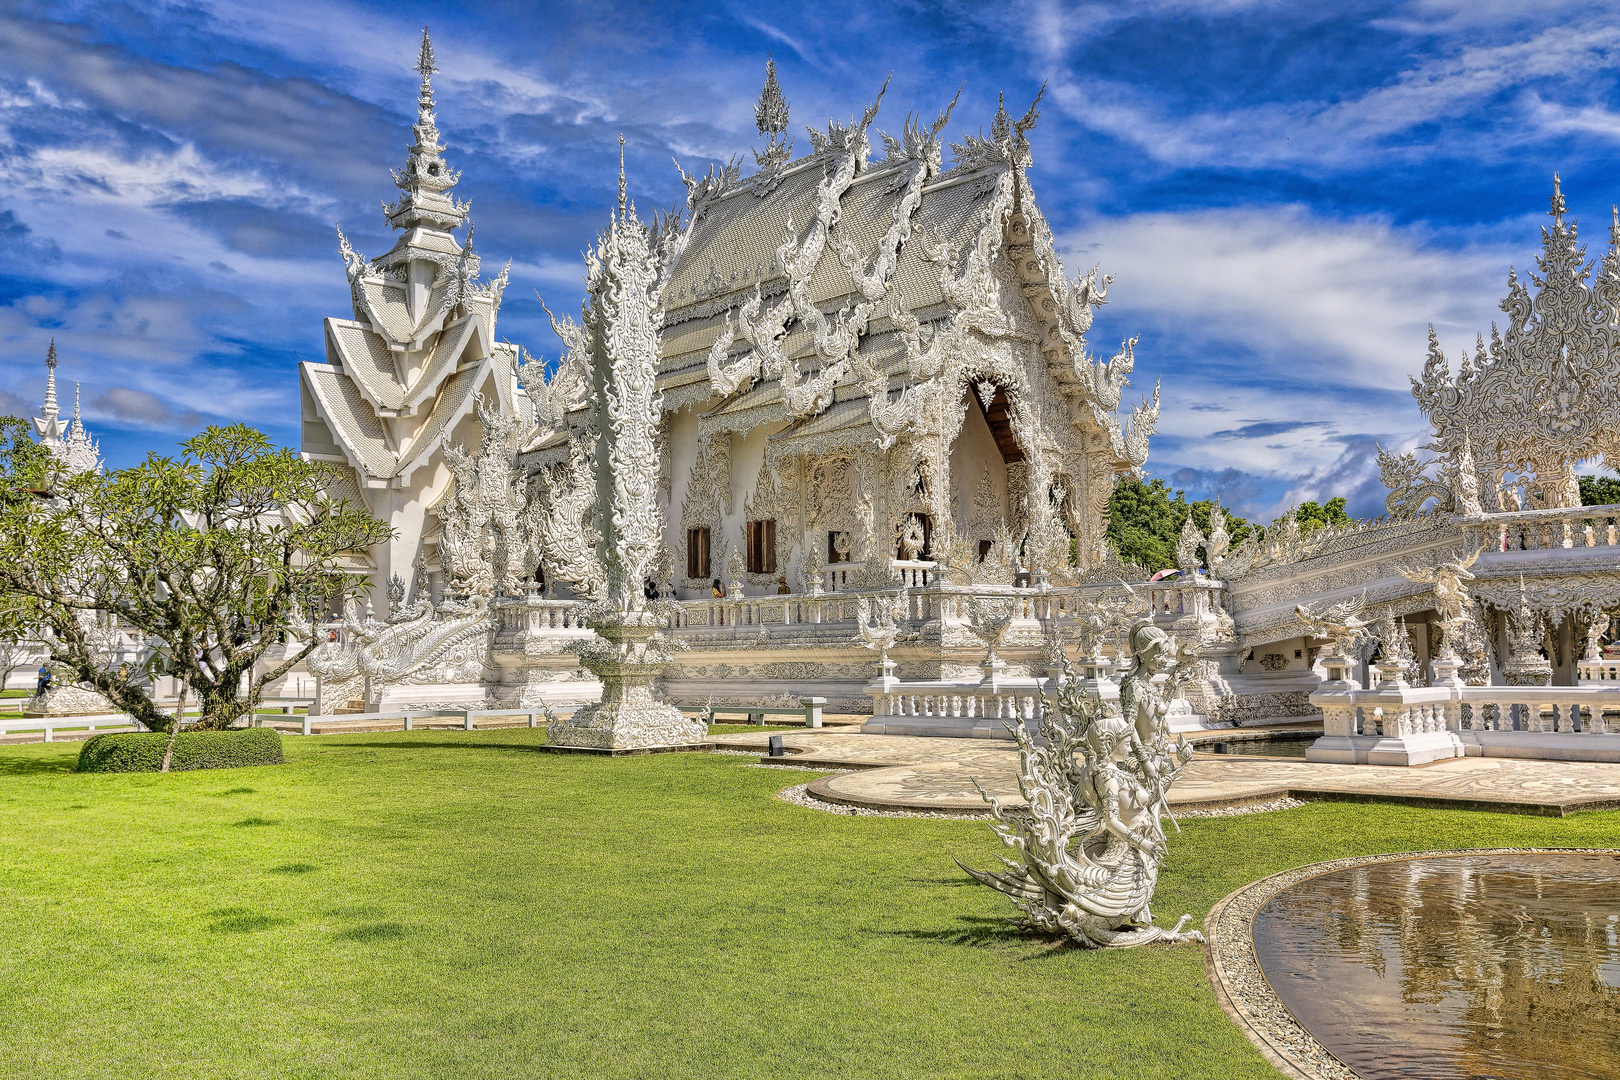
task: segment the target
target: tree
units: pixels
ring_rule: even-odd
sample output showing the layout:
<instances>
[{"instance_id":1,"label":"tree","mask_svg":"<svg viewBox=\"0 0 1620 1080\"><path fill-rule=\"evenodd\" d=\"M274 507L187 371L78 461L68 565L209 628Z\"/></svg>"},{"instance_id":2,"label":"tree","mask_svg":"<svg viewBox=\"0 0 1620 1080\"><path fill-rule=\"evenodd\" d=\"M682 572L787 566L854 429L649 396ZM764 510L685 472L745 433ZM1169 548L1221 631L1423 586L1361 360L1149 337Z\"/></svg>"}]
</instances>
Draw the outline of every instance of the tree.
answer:
<instances>
[{"instance_id":1,"label":"tree","mask_svg":"<svg viewBox=\"0 0 1620 1080\"><path fill-rule=\"evenodd\" d=\"M1583 475L1578 478L1582 506L1620 504L1620 478L1607 476Z\"/></svg>"},{"instance_id":2,"label":"tree","mask_svg":"<svg viewBox=\"0 0 1620 1080\"><path fill-rule=\"evenodd\" d=\"M28 424L23 418L0 415L0 506L33 500L52 463L50 453L30 437ZM13 670L40 657L43 651L34 639L38 632L39 621L33 604L29 598L9 592L0 597L0 689L4 688Z\"/></svg>"},{"instance_id":3,"label":"tree","mask_svg":"<svg viewBox=\"0 0 1620 1080\"><path fill-rule=\"evenodd\" d=\"M1351 524L1352 520L1346 510L1347 501L1345 497L1335 497L1320 505L1314 501L1308 501L1295 508L1295 518L1299 524L1301 533L1307 534L1328 526L1341 527Z\"/></svg>"},{"instance_id":4,"label":"tree","mask_svg":"<svg viewBox=\"0 0 1620 1080\"><path fill-rule=\"evenodd\" d=\"M1207 537L1210 531L1213 500L1199 500L1188 504L1183 490L1172 491L1162 479L1142 480L1122 477L1110 497L1107 536L1120 558L1152 571L1176 566L1176 546L1188 514ZM1242 542L1255 529L1249 522L1227 510L1227 529L1232 545Z\"/></svg>"},{"instance_id":5,"label":"tree","mask_svg":"<svg viewBox=\"0 0 1620 1080\"><path fill-rule=\"evenodd\" d=\"M28 599L51 634L50 659L156 731L171 727L145 690L159 664L198 697L201 729L219 729L251 713L266 685L283 675L317 646L313 637L280 663L250 678L258 663L304 616L303 608L317 598L344 600L363 591L369 583L339 572L338 558L389 538L391 530L364 510L326 498L331 467L301 460L290 450L272 448L266 435L245 426L211 427L184 443L179 461L153 454L137 467L107 473L47 474L50 497L10 497L0 509L0 592ZM151 670L112 670L94 647L95 612L109 612L153 648Z\"/></svg>"}]
</instances>

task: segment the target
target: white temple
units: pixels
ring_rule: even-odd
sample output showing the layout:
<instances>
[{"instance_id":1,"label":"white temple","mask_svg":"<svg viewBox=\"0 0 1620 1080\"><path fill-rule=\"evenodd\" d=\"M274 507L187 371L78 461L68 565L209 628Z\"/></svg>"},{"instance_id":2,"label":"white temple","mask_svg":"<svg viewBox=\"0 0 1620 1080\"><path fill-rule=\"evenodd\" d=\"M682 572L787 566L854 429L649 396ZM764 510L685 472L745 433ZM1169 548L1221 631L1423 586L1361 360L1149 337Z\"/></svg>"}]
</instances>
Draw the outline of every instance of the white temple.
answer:
<instances>
[{"instance_id":1,"label":"white temple","mask_svg":"<svg viewBox=\"0 0 1620 1080\"><path fill-rule=\"evenodd\" d=\"M1105 541L1107 500L1119 476L1139 475L1158 414L1158 394L1120 418L1135 342L1102 361L1084 340L1110 278L1066 276L1030 181L1035 107L1016 120L1002 108L988 133L945 142L950 105L930 124L908 117L898 136L874 128L883 93L853 121L810 130L807 152L796 156L773 66L755 110L762 143L745 178L739 158L686 180L686 200L649 226L622 210L587 261L591 292L582 324L552 317L567 350L553 369L492 337L506 273L482 285L443 153L433 115L431 47L424 34L416 137L387 220L402 234L390 253L368 262L341 240L355 318L326 320L327 363L301 365L305 455L343 467L342 497L363 501L399 534L355 562L377 585L372 611L342 613L342 638L309 660L323 684L321 709L477 703L521 708L598 699L602 609L626 588L623 565L645 567L646 611L673 641L657 690L677 702L767 706L818 696L873 731L1006 738L1006 723L1032 722L1062 653L1109 695L1122 624L1147 617L1177 640L1184 673L1171 717L1181 727L1328 716L1334 759L1407 763L1463 753L1538 752L1549 707L1553 732L1599 733L1620 665L1604 648L1609 612L1620 606L1620 507L1579 507L1573 477L1578 461L1614 457L1620 383L1620 215L1601 266L1587 266L1556 190L1534 294L1510 277L1509 326L1451 376L1436 344L1414 392L1434 426L1437 478L1411 455L1383 457L1389 517L1303 535L1292 520L1234 547L1217 510L1207 537L1188 521L1170 581L1118 562ZM626 559L625 523L598 515L627 491L651 492L656 554ZM643 440L601 439L644 369L655 373ZM647 250L635 305L606 296L629 271L604 269L607 251Z\"/></svg>"},{"instance_id":2,"label":"white temple","mask_svg":"<svg viewBox=\"0 0 1620 1080\"><path fill-rule=\"evenodd\" d=\"M454 470L445 448L480 441L477 402L505 413L521 407L514 397L516 348L495 340L495 324L507 278L505 269L492 280L480 282L480 260L473 250L469 206L449 194L461 176L445 160L436 125L430 77L437 68L425 33L416 69L421 73L417 123L404 168L392 174L401 196L383 211L389 226L401 232L393 248L374 261L354 252L340 230L338 238L353 301L353 318L325 319L326 362L299 364L303 456L339 466L346 480L339 495L367 508L397 531L397 538L370 551L366 568L377 586L375 603L380 606L391 578L416 579L431 507L449 490ZM454 235L465 224L465 239Z\"/></svg>"}]
</instances>

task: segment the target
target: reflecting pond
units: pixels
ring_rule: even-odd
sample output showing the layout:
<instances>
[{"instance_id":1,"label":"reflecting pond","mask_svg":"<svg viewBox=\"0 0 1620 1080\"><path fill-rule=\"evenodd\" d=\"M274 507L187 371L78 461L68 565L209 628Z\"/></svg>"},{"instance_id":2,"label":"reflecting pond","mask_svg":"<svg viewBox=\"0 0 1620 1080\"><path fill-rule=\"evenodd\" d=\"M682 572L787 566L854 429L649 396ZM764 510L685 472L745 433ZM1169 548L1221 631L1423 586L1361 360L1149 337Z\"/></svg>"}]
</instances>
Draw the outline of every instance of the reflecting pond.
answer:
<instances>
[{"instance_id":1,"label":"reflecting pond","mask_svg":"<svg viewBox=\"0 0 1620 1080\"><path fill-rule=\"evenodd\" d=\"M1321 734L1317 733L1305 738L1276 738L1218 741L1226 749L1215 750L1216 741L1200 743L1197 747L1203 753L1220 753L1238 755L1295 758L1304 760L1308 749Z\"/></svg>"},{"instance_id":2,"label":"reflecting pond","mask_svg":"<svg viewBox=\"0 0 1620 1080\"><path fill-rule=\"evenodd\" d=\"M1268 981L1291 1012L1324 1046L1367 1079L1437 1080L1554 1080L1620 1077L1620 855L1570 854L1477 855L1403 859L1335 871L1300 882L1277 895L1256 914L1253 930L1256 953Z\"/></svg>"}]
</instances>

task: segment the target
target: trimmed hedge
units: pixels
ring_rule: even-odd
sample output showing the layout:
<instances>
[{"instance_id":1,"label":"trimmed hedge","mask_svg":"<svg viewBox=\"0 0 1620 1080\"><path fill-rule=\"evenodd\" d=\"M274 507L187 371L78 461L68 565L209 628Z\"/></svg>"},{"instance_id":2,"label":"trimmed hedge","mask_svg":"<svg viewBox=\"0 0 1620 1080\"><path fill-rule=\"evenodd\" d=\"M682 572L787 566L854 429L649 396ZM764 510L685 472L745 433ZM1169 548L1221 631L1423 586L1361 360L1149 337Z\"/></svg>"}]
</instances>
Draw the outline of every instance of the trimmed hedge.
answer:
<instances>
[{"instance_id":1,"label":"trimmed hedge","mask_svg":"<svg viewBox=\"0 0 1620 1080\"><path fill-rule=\"evenodd\" d=\"M170 767L171 771L181 771L281 764L284 759L279 731L267 728L245 728L232 730L182 732L176 740ZM107 733L93 736L83 744L76 768L78 772L118 772L159 771L169 736L165 733Z\"/></svg>"}]
</instances>

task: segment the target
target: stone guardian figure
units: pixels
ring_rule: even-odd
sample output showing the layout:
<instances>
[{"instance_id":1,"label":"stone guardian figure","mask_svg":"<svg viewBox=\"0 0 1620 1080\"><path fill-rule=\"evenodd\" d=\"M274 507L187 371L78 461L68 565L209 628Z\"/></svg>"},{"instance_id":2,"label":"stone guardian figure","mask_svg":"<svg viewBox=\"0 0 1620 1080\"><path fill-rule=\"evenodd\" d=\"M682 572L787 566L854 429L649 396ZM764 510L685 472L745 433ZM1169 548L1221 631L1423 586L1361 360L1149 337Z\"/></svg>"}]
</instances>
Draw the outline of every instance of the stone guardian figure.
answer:
<instances>
[{"instance_id":1,"label":"stone guardian figure","mask_svg":"<svg viewBox=\"0 0 1620 1080\"><path fill-rule=\"evenodd\" d=\"M1172 746L1166 723L1168 704L1162 676L1172 676L1178 661L1173 640L1148 619L1132 624L1127 640L1134 665L1121 684L1119 703L1112 703L1085 688L1062 661L1056 696L1043 698L1042 745L1022 725L1008 726L1019 746L1018 783L1029 809L1024 814L1004 809L996 798L980 789L998 822L993 827L1001 842L1018 853L1002 872L965 869L975 879L1009 896L1024 915L1022 924L1040 932L1065 934L1084 948L1131 947L1156 942L1204 941L1200 932L1181 930L1191 916L1183 915L1172 930L1154 925L1150 904L1167 848L1162 820L1169 815L1166 792L1193 753L1183 736Z\"/></svg>"}]
</instances>

